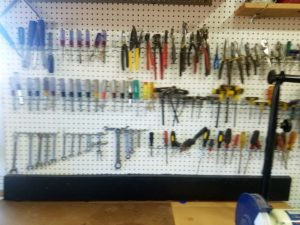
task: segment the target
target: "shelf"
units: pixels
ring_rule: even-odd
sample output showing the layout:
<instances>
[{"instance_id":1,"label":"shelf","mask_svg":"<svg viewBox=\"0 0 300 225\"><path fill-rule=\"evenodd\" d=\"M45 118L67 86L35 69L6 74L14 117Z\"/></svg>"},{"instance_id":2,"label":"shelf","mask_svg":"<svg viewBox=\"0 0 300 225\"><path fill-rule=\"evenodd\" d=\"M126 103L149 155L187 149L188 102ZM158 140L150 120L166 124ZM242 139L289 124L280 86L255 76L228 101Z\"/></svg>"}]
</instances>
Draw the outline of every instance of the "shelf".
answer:
<instances>
[{"instance_id":1,"label":"shelf","mask_svg":"<svg viewBox=\"0 0 300 225\"><path fill-rule=\"evenodd\" d=\"M254 16L256 15L260 17L300 17L300 4L296 4L278 3L269 3L271 4L263 3L244 3L236 10L235 15L238 16Z\"/></svg>"}]
</instances>

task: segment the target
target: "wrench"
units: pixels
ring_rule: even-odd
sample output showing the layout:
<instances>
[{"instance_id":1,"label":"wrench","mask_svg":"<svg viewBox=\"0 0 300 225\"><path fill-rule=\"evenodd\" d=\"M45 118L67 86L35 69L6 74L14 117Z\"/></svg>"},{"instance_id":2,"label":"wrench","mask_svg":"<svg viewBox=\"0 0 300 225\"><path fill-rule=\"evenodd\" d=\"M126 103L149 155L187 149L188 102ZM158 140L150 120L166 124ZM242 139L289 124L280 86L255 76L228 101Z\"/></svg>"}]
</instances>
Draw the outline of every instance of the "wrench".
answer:
<instances>
[{"instance_id":1,"label":"wrench","mask_svg":"<svg viewBox=\"0 0 300 225\"><path fill-rule=\"evenodd\" d=\"M49 146L50 148L49 144L50 134L44 134L46 142L44 154L44 163L45 167L47 165L49 165Z\"/></svg>"},{"instance_id":2,"label":"wrench","mask_svg":"<svg viewBox=\"0 0 300 225\"><path fill-rule=\"evenodd\" d=\"M130 132L127 128L124 132L125 142L125 157L126 159L130 159L131 157L131 148L132 150L130 136Z\"/></svg>"},{"instance_id":3,"label":"wrench","mask_svg":"<svg viewBox=\"0 0 300 225\"><path fill-rule=\"evenodd\" d=\"M43 165L42 160L42 144L43 134L41 133L37 133L38 139L38 159L37 157L36 167L39 167Z\"/></svg>"},{"instance_id":4,"label":"wrench","mask_svg":"<svg viewBox=\"0 0 300 225\"><path fill-rule=\"evenodd\" d=\"M98 148L96 152L97 152L97 160L100 160L98 159L102 160L102 152L101 145L105 145L108 143L106 142L102 142L101 140L101 136L105 134L103 133L98 133L96 137L97 137L97 148Z\"/></svg>"},{"instance_id":5,"label":"wrench","mask_svg":"<svg viewBox=\"0 0 300 225\"><path fill-rule=\"evenodd\" d=\"M63 134L63 141L62 156L61 158L64 162L67 158L66 155L66 134Z\"/></svg>"},{"instance_id":6,"label":"wrench","mask_svg":"<svg viewBox=\"0 0 300 225\"><path fill-rule=\"evenodd\" d=\"M29 141L28 152L28 161L27 170L32 170L34 167L32 161L32 151L33 137L33 133L29 133L28 136Z\"/></svg>"},{"instance_id":7,"label":"wrench","mask_svg":"<svg viewBox=\"0 0 300 225\"><path fill-rule=\"evenodd\" d=\"M75 138L75 134L71 134L71 150L69 156L70 157L74 157L74 148Z\"/></svg>"},{"instance_id":8,"label":"wrench","mask_svg":"<svg viewBox=\"0 0 300 225\"><path fill-rule=\"evenodd\" d=\"M13 152L12 167L9 172L10 173L14 174L17 173L18 173L17 166L16 168L17 154L17 150L18 138L19 134L15 133L14 134L13 136L14 140L14 147Z\"/></svg>"},{"instance_id":9,"label":"wrench","mask_svg":"<svg viewBox=\"0 0 300 225\"><path fill-rule=\"evenodd\" d=\"M118 129L113 130L115 131L115 146L116 154L115 169L120 169L121 167L121 162L120 147L120 136L121 130L117 128Z\"/></svg>"},{"instance_id":10,"label":"wrench","mask_svg":"<svg viewBox=\"0 0 300 225\"><path fill-rule=\"evenodd\" d=\"M56 162L56 134L53 134L52 137L52 156L50 160L51 164L52 163Z\"/></svg>"},{"instance_id":11,"label":"wrench","mask_svg":"<svg viewBox=\"0 0 300 225\"><path fill-rule=\"evenodd\" d=\"M82 147L82 134L78 134L78 150L77 154L79 157L82 153L81 149Z\"/></svg>"},{"instance_id":12,"label":"wrench","mask_svg":"<svg viewBox=\"0 0 300 225\"><path fill-rule=\"evenodd\" d=\"M86 148L85 152L90 152L91 150L91 142L92 136L90 134L86 134L87 138L86 139Z\"/></svg>"}]
</instances>

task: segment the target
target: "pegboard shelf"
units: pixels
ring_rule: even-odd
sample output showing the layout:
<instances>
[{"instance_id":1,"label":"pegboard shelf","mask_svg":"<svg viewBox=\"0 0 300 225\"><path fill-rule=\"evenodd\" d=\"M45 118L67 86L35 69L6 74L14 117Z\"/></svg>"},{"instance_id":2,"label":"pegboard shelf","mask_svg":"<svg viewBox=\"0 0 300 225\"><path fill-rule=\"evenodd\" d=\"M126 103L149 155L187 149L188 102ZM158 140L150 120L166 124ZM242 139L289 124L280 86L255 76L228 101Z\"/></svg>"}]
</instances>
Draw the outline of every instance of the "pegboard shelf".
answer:
<instances>
[{"instance_id":1,"label":"pegboard shelf","mask_svg":"<svg viewBox=\"0 0 300 225\"><path fill-rule=\"evenodd\" d=\"M235 15L238 16L256 16L254 15L261 17L300 17L300 4L285 4L275 3L271 4L263 3L244 3L236 10Z\"/></svg>"}]
</instances>

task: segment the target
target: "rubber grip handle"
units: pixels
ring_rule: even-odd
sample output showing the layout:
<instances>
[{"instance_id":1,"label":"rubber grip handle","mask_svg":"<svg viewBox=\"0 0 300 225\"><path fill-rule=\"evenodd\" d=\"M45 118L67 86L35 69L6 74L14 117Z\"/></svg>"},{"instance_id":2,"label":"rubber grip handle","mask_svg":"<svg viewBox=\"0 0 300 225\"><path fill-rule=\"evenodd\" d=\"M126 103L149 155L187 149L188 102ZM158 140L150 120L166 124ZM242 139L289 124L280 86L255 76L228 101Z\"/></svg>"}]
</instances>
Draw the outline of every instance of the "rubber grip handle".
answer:
<instances>
[{"instance_id":1,"label":"rubber grip handle","mask_svg":"<svg viewBox=\"0 0 300 225\"><path fill-rule=\"evenodd\" d=\"M32 47L34 43L36 35L37 29L37 22L35 21L30 21L29 24L28 32L27 43L28 47Z\"/></svg>"},{"instance_id":2,"label":"rubber grip handle","mask_svg":"<svg viewBox=\"0 0 300 225\"><path fill-rule=\"evenodd\" d=\"M18 27L18 43L20 46L24 46L25 44L25 31L24 27Z\"/></svg>"}]
</instances>

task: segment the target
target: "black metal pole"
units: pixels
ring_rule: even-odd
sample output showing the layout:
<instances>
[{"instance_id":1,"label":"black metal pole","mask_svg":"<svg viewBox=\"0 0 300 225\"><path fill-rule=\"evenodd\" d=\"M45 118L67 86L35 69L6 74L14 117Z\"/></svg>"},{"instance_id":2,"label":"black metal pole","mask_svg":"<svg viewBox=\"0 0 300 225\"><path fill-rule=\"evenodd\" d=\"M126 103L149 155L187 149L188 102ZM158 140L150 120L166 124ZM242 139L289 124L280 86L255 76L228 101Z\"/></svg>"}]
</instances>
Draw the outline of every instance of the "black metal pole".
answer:
<instances>
[{"instance_id":1,"label":"black metal pole","mask_svg":"<svg viewBox=\"0 0 300 225\"><path fill-rule=\"evenodd\" d=\"M280 94L280 85L284 82L300 83L300 76L292 75L287 75L282 71L278 76L274 70L269 72L268 79L269 84L276 83L273 91L271 108L269 118L268 129L267 133L266 142L264 161L262 176L263 174L262 181L262 186L261 193L263 197L267 200L269 199L270 184L274 153L276 133L277 121L278 109Z\"/></svg>"}]
</instances>

